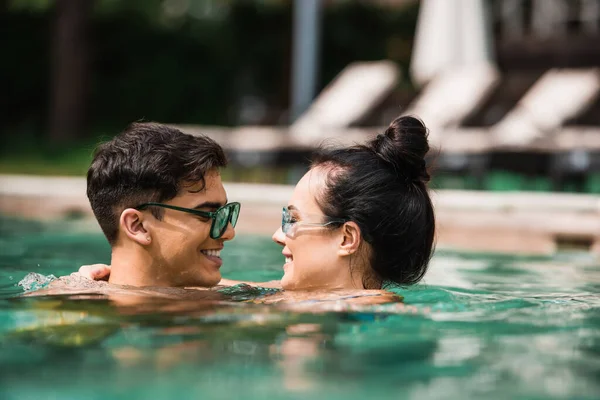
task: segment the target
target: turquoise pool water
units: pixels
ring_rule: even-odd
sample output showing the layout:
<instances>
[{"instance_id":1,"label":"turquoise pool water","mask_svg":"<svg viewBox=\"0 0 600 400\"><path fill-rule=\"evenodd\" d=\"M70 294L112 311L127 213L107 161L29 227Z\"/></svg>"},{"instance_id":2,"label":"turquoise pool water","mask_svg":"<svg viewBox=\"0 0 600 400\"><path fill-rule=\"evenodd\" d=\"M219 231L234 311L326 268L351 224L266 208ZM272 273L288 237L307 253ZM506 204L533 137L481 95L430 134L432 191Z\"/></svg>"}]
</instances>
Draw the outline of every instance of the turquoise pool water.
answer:
<instances>
[{"instance_id":1,"label":"turquoise pool water","mask_svg":"<svg viewBox=\"0 0 600 400\"><path fill-rule=\"evenodd\" d=\"M107 260L108 247L101 236L78 223L46 225L3 218L0 222L0 399L168 399L172 398L251 399L366 399L517 398L522 399L551 398L596 399L600 397L600 264L585 254L562 254L552 258L471 255L438 250L424 283L408 289L397 289L419 312L401 313L381 307L359 313L298 313L280 310L276 306L235 303L220 306L165 301L121 308L103 298L18 298L23 289L15 285L29 272L60 275L70 273L83 263ZM269 280L280 278L282 258L279 248L266 237L239 237L224 251L224 275L236 279Z\"/></svg>"}]
</instances>

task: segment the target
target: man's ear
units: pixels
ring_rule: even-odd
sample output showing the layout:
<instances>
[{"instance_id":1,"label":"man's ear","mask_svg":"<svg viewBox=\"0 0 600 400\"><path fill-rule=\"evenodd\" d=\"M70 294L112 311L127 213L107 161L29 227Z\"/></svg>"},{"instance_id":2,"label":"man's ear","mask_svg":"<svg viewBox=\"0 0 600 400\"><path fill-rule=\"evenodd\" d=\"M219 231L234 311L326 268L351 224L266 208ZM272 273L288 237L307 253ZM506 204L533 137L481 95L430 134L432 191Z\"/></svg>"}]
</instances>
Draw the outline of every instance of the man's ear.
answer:
<instances>
[{"instance_id":1,"label":"man's ear","mask_svg":"<svg viewBox=\"0 0 600 400\"><path fill-rule=\"evenodd\" d=\"M341 256L345 256L354 254L358 250L362 240L362 237L360 229L356 223L352 221L347 222L341 227L342 239L338 249L338 254Z\"/></svg>"},{"instance_id":2,"label":"man's ear","mask_svg":"<svg viewBox=\"0 0 600 400\"><path fill-rule=\"evenodd\" d=\"M120 220L120 229L122 233L126 235L129 239L134 241L141 245L149 245L152 239L150 233L144 225L145 214L140 211L132 208L128 208L121 213Z\"/></svg>"}]
</instances>

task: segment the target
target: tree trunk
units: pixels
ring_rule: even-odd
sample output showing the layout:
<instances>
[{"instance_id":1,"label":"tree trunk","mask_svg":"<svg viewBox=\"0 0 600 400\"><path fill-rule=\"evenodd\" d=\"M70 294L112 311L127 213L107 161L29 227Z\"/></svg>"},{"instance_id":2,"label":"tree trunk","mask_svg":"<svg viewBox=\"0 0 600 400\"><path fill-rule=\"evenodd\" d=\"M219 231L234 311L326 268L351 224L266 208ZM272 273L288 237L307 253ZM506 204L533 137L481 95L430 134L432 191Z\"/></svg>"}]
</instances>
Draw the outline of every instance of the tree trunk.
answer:
<instances>
[{"instance_id":1,"label":"tree trunk","mask_svg":"<svg viewBox=\"0 0 600 400\"><path fill-rule=\"evenodd\" d=\"M85 118L88 76L88 43L87 39L89 20L93 5L93 0L56 0L54 25L53 30L50 113L50 138L53 143L63 143L82 136Z\"/></svg>"}]
</instances>

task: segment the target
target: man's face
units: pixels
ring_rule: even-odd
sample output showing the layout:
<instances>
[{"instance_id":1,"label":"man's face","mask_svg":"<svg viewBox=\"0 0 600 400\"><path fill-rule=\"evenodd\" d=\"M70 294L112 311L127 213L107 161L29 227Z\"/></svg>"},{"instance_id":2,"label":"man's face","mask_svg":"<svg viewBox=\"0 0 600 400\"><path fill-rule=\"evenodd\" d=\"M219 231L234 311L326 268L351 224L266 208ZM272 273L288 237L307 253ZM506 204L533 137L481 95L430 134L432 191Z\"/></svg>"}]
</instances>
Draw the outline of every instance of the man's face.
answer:
<instances>
[{"instance_id":1,"label":"man's face","mask_svg":"<svg viewBox=\"0 0 600 400\"><path fill-rule=\"evenodd\" d=\"M212 219L197 216L189 213L165 208L163 218L159 220L151 217L152 245L148 247L155 264L153 270L160 271L161 277L157 281L170 283L170 286L199 286L210 287L216 285L221 279L220 268L222 264L220 252L223 248L225 241L233 239L235 235L234 228L229 224L225 233L219 239L211 239L210 234ZM205 174L205 189L195 192L201 185L197 184L190 187L184 187L176 197L163 203L181 207L206 211L214 211L227 203L227 196L217 169Z\"/></svg>"}]
</instances>

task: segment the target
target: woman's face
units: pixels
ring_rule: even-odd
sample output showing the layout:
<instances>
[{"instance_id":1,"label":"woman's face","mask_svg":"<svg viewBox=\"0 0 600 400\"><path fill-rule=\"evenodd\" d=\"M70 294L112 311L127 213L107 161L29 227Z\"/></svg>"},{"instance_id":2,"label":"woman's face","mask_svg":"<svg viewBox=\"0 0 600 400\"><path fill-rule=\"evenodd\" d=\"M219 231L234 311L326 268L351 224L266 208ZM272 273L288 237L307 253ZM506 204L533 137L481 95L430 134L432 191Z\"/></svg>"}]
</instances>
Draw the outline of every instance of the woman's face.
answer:
<instances>
[{"instance_id":1,"label":"woman's face","mask_svg":"<svg viewBox=\"0 0 600 400\"><path fill-rule=\"evenodd\" d=\"M317 167L307 172L297 184L287 207L291 217L291 224L286 234L280 228L273 234L273 240L284 247L282 253L285 258L284 275L281 281L282 287L287 290L312 289L330 289L351 287L352 279L350 272L348 257L344 257L339 250L344 240L342 229L338 224L334 228L318 225L329 222L316 202L315 196L321 195L325 183L326 172L323 168Z\"/></svg>"}]
</instances>

